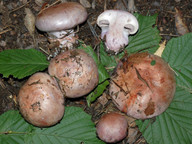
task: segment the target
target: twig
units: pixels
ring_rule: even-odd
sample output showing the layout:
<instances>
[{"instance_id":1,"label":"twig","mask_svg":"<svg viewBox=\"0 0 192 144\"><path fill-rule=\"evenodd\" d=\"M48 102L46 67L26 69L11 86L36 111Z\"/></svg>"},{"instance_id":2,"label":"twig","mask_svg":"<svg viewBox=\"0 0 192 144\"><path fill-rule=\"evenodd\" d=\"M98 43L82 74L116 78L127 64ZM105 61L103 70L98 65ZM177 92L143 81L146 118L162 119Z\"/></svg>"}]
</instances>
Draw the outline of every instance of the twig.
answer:
<instances>
[{"instance_id":1,"label":"twig","mask_svg":"<svg viewBox=\"0 0 192 144\"><path fill-rule=\"evenodd\" d=\"M183 17L188 18L192 18L192 16L187 15L183 15ZM165 11L174 15L175 15L176 12L169 11Z\"/></svg>"},{"instance_id":2,"label":"twig","mask_svg":"<svg viewBox=\"0 0 192 144\"><path fill-rule=\"evenodd\" d=\"M1 78L0 79L0 84L3 89L6 89L6 87Z\"/></svg>"},{"instance_id":3,"label":"twig","mask_svg":"<svg viewBox=\"0 0 192 144\"><path fill-rule=\"evenodd\" d=\"M112 66L110 67L105 67L107 71L108 70L116 68L114 67L116 66Z\"/></svg>"},{"instance_id":4,"label":"twig","mask_svg":"<svg viewBox=\"0 0 192 144\"><path fill-rule=\"evenodd\" d=\"M30 0L29 1L19 7L17 7L17 8L12 10L12 11L9 12L9 14L18 10L22 8L26 5L30 3L32 1Z\"/></svg>"},{"instance_id":5,"label":"twig","mask_svg":"<svg viewBox=\"0 0 192 144\"><path fill-rule=\"evenodd\" d=\"M10 28L5 30L4 30L0 32L0 35L10 31L13 29Z\"/></svg>"},{"instance_id":6,"label":"twig","mask_svg":"<svg viewBox=\"0 0 192 144\"><path fill-rule=\"evenodd\" d=\"M62 1L60 0L56 0L55 2L49 5L50 4L45 4L47 5L49 6L46 6L40 10L39 14L46 9Z\"/></svg>"},{"instance_id":7,"label":"twig","mask_svg":"<svg viewBox=\"0 0 192 144\"><path fill-rule=\"evenodd\" d=\"M105 0L104 3L104 11L107 10L107 4L108 0Z\"/></svg>"},{"instance_id":8,"label":"twig","mask_svg":"<svg viewBox=\"0 0 192 144\"><path fill-rule=\"evenodd\" d=\"M158 34L162 36L167 36L178 37L180 35L168 34Z\"/></svg>"},{"instance_id":9,"label":"twig","mask_svg":"<svg viewBox=\"0 0 192 144\"><path fill-rule=\"evenodd\" d=\"M47 51L40 47L38 48L45 53L45 54L50 55Z\"/></svg>"},{"instance_id":10,"label":"twig","mask_svg":"<svg viewBox=\"0 0 192 144\"><path fill-rule=\"evenodd\" d=\"M92 33L96 40L99 40L99 36L97 34L95 30L89 21L88 19L87 22Z\"/></svg>"},{"instance_id":11,"label":"twig","mask_svg":"<svg viewBox=\"0 0 192 144\"><path fill-rule=\"evenodd\" d=\"M13 25L8 25L2 28L4 30L0 32L0 36L1 34L11 31L12 29L11 28L15 28ZM10 28L10 27L12 27ZM7 29L8 28L8 29Z\"/></svg>"},{"instance_id":12,"label":"twig","mask_svg":"<svg viewBox=\"0 0 192 144\"><path fill-rule=\"evenodd\" d=\"M54 5L62 1L60 0L56 0L55 2L50 5L49 6L49 7Z\"/></svg>"}]
</instances>

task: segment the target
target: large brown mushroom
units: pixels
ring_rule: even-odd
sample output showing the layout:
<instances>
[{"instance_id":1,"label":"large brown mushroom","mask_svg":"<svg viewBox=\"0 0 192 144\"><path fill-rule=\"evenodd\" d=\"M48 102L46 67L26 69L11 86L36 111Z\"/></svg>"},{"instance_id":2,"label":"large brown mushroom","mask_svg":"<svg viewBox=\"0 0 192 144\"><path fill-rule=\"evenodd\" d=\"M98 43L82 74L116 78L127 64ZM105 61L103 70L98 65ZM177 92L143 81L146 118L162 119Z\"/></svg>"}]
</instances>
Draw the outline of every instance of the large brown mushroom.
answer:
<instances>
[{"instance_id":1,"label":"large brown mushroom","mask_svg":"<svg viewBox=\"0 0 192 144\"><path fill-rule=\"evenodd\" d=\"M46 8L40 12L37 16L36 21L36 26L40 31L47 32L51 41L52 41L56 40L60 42L60 46L63 47L71 47L74 42L75 44L76 40L74 31L74 27L84 22L87 18L87 12L85 8L80 4L76 2L64 2L66 3L61 3L57 5L56 5Z\"/></svg>"},{"instance_id":2,"label":"large brown mushroom","mask_svg":"<svg viewBox=\"0 0 192 144\"><path fill-rule=\"evenodd\" d=\"M48 74L39 72L31 76L27 81L21 88L18 95L18 100L20 112L27 121L32 124L39 127L46 127L54 125L60 121L63 116L64 112L64 97L61 91L60 90L55 78L49 76Z\"/></svg>"},{"instance_id":3,"label":"large brown mushroom","mask_svg":"<svg viewBox=\"0 0 192 144\"><path fill-rule=\"evenodd\" d=\"M109 92L115 104L120 110L137 119L142 119L151 118L155 116L159 115L167 109L172 100L174 96L176 85L174 73L167 63L160 57L152 54L146 53L138 53L130 56L125 56L119 63L117 67L113 77L110 85Z\"/></svg>"}]
</instances>

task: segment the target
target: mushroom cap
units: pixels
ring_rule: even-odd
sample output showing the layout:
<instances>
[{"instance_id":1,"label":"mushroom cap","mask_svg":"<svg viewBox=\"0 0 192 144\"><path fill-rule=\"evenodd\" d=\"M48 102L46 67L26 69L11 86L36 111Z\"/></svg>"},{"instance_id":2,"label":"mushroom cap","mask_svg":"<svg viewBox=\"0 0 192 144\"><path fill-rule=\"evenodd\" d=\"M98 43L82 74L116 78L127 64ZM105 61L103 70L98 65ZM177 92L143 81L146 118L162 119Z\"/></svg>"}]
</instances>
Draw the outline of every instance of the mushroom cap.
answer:
<instances>
[{"instance_id":1,"label":"mushroom cap","mask_svg":"<svg viewBox=\"0 0 192 144\"><path fill-rule=\"evenodd\" d=\"M64 114L64 104L65 100L63 95L55 78L50 76L46 73L39 72L32 75L21 88L18 95L18 99L20 111L23 116L27 121L36 126L41 127L46 127L54 125L59 122L62 118Z\"/></svg>"},{"instance_id":2,"label":"mushroom cap","mask_svg":"<svg viewBox=\"0 0 192 144\"><path fill-rule=\"evenodd\" d=\"M88 16L86 9L80 4L76 2L66 2L56 5L52 6L44 10L37 15L36 22L36 26L39 30L48 32L53 31L58 31L63 30L70 29L82 23L87 19L87 14Z\"/></svg>"},{"instance_id":3,"label":"mushroom cap","mask_svg":"<svg viewBox=\"0 0 192 144\"><path fill-rule=\"evenodd\" d=\"M174 96L176 87L176 83L174 73L170 68L168 64L160 57L152 54L146 53L136 53L122 59L119 63L114 74L116 74L112 78L109 89L109 93L115 105L123 112L127 113L127 115L133 117L137 119L144 119L151 118L155 116L159 115L167 109L172 100Z\"/></svg>"},{"instance_id":4,"label":"mushroom cap","mask_svg":"<svg viewBox=\"0 0 192 144\"><path fill-rule=\"evenodd\" d=\"M97 134L100 139L108 143L115 143L122 140L123 139L127 136L127 132L128 126L126 118L122 115L118 113L114 112L110 112L102 116L98 123L97 122L96 128Z\"/></svg>"},{"instance_id":5,"label":"mushroom cap","mask_svg":"<svg viewBox=\"0 0 192 144\"><path fill-rule=\"evenodd\" d=\"M48 69L49 74L52 76L56 77L59 82L59 85L63 93L65 93L65 96L69 98L75 98L83 96L87 94L93 90L98 84L99 80L99 75L97 65L92 57L83 50L77 49L73 49L75 50L69 50L62 53L61 53L51 60Z\"/></svg>"},{"instance_id":6,"label":"mushroom cap","mask_svg":"<svg viewBox=\"0 0 192 144\"><path fill-rule=\"evenodd\" d=\"M105 39L105 44L107 48L107 50L110 50L116 53L118 52L128 44L128 36L131 34L135 34L137 31L139 27L138 21L137 20L135 16L130 13L126 11L118 10L106 10L98 16L97 21L98 26L102 28L101 37L103 39Z\"/></svg>"}]
</instances>

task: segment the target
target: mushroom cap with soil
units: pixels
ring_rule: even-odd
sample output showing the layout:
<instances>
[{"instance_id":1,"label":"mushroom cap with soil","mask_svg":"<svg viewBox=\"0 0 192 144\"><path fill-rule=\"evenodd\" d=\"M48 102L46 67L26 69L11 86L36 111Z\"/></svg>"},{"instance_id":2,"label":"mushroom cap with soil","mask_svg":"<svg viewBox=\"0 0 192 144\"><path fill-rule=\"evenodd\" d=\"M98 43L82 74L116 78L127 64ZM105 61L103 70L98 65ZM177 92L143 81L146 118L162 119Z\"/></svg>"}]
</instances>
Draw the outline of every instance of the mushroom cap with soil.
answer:
<instances>
[{"instance_id":1,"label":"mushroom cap with soil","mask_svg":"<svg viewBox=\"0 0 192 144\"><path fill-rule=\"evenodd\" d=\"M92 57L83 50L77 49L73 49L75 50L69 50L62 53L61 53L51 60L48 69L49 74L57 78L58 82L63 93L65 93L65 96L70 98L74 98L83 96L87 94L94 89L97 85L99 81L99 77L97 65L96 64Z\"/></svg>"},{"instance_id":2,"label":"mushroom cap with soil","mask_svg":"<svg viewBox=\"0 0 192 144\"><path fill-rule=\"evenodd\" d=\"M127 113L127 115L133 117L137 119L144 119L151 118L155 116L159 115L167 109L173 98L175 93L176 85L174 73L167 63L160 57L152 54L146 53L137 53L129 56L125 56L119 63L112 78L109 89L110 96L111 96L114 103L121 111Z\"/></svg>"},{"instance_id":3,"label":"mushroom cap with soil","mask_svg":"<svg viewBox=\"0 0 192 144\"><path fill-rule=\"evenodd\" d=\"M124 47L128 45L128 37L130 34L134 34L138 31L139 25L137 20L135 16L128 12L120 10L106 10L98 16L97 21L98 26L101 27L102 31L101 33L101 37L105 42L105 46L106 44L107 51L116 53L116 54L122 50L123 50Z\"/></svg>"},{"instance_id":4,"label":"mushroom cap with soil","mask_svg":"<svg viewBox=\"0 0 192 144\"><path fill-rule=\"evenodd\" d=\"M30 77L27 81L21 88L18 95L18 100L20 112L27 121L32 124L39 127L46 127L54 125L59 122L62 118L64 114L64 97L55 79L55 78L49 76L48 74L39 72Z\"/></svg>"}]
</instances>

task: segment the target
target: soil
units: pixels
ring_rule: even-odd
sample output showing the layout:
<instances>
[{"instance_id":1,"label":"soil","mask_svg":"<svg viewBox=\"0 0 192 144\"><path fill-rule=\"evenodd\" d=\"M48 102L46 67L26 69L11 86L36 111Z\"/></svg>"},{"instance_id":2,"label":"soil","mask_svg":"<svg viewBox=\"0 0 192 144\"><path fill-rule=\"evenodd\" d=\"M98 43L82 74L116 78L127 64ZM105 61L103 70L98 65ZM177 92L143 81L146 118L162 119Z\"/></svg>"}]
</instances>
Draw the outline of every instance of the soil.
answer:
<instances>
[{"instance_id":1,"label":"soil","mask_svg":"<svg viewBox=\"0 0 192 144\"><path fill-rule=\"evenodd\" d=\"M29 8L35 16L41 9L42 4L53 4L57 0L34 0L36 1L28 0L0 0L0 52L9 49L24 49L35 48L42 51L46 51L48 53L53 53L56 46L57 48L57 43L50 44L47 40L46 36L41 32L36 29L32 36L27 29L24 24L24 19L26 15L25 8ZM190 32L192 29L192 9L191 0L135 0L135 5L136 9L133 9L133 12L137 12L145 16L150 15L158 14L156 25L160 32L161 38L162 36L162 41L166 40L167 41L174 37L180 36L178 30L175 25L175 7L181 12L182 19ZM96 20L99 14L103 12L106 9L119 9L126 10L127 6L125 5L126 1L122 0L95 0L95 6L87 8L88 14L89 14L87 22L83 23L79 27L78 35L80 40L96 49L99 43L99 37L101 30L96 24ZM5 78L0 74L0 114L12 109L18 109L17 99L17 95L20 88L26 80L27 78L20 80L13 78L14 77ZM106 92L97 100L89 108L86 104L86 97L74 100L67 100L66 105L72 106L73 105L82 107L86 112L92 115L94 123L95 121L96 123L103 113L110 111L118 111L115 106L111 102L109 97ZM138 130L132 118L127 117L129 123L130 133L133 135L130 135L120 143L133 143L137 144L146 143L146 142L142 135ZM87 0L91 3L92 3L92 0ZM90 30L93 28L93 31ZM93 36L94 31L95 33Z\"/></svg>"}]
</instances>

